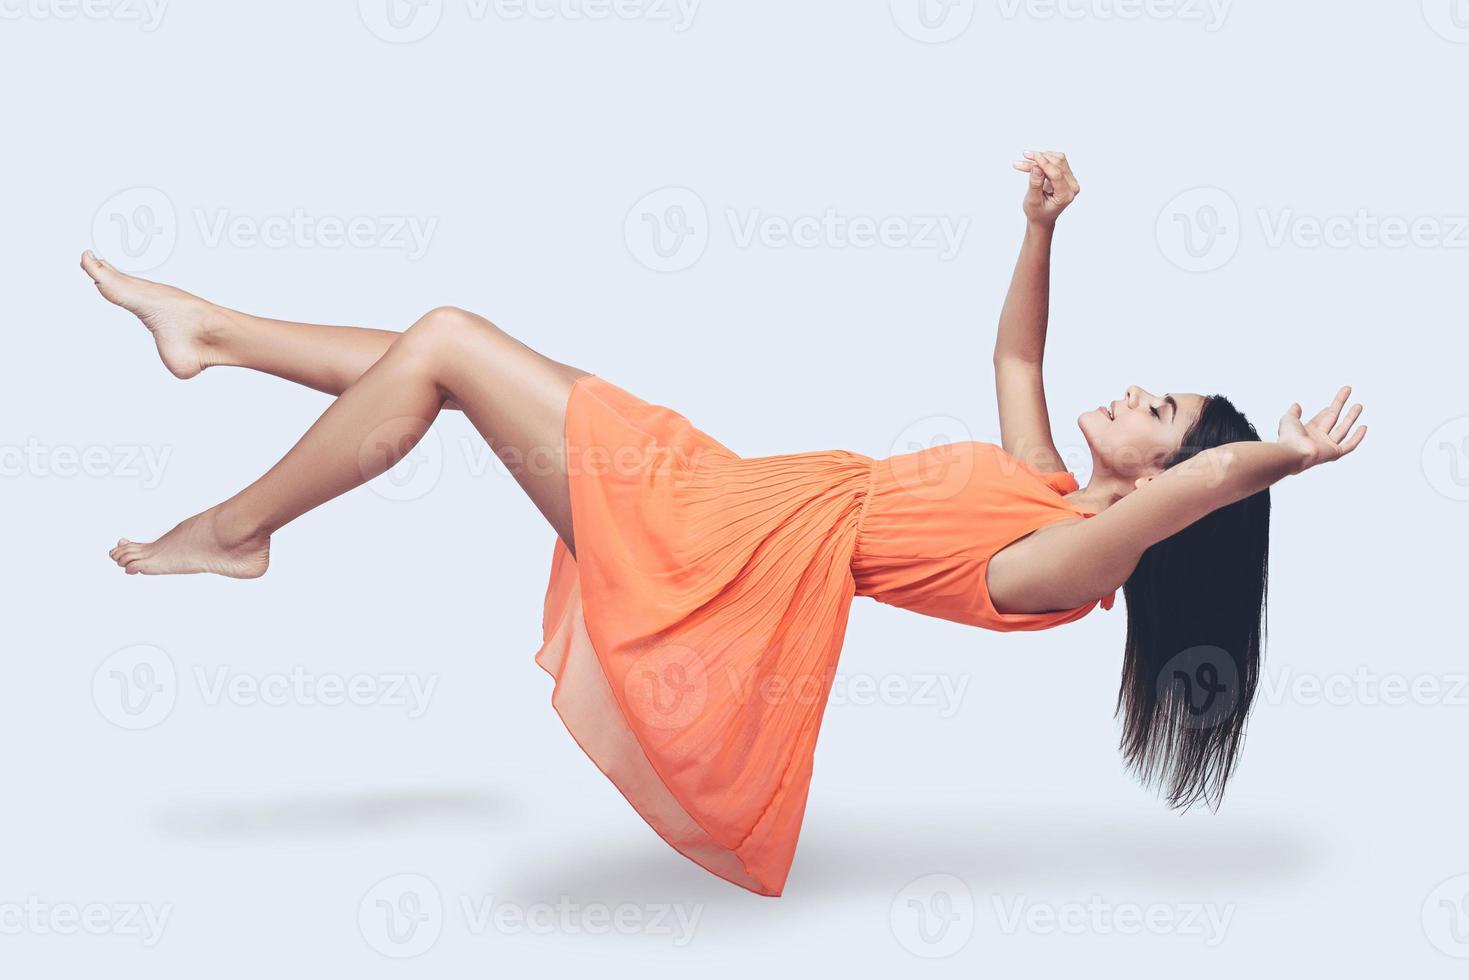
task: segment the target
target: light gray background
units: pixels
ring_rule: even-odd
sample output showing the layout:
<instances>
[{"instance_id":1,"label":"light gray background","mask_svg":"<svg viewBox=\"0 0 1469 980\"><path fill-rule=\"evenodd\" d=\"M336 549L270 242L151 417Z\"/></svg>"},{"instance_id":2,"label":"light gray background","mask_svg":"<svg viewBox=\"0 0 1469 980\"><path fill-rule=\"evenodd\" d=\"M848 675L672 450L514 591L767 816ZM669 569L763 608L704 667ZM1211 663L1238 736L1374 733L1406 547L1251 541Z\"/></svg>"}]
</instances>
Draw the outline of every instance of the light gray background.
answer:
<instances>
[{"instance_id":1,"label":"light gray background","mask_svg":"<svg viewBox=\"0 0 1469 980\"><path fill-rule=\"evenodd\" d=\"M6 789L0 813L0 967L9 975L305 975L334 970L367 977L538 970L615 976L937 972L1235 975L1241 968L1458 976L1469 953L1463 598L1469 459L1463 306L1466 143L1460 118L1469 51L1469 9L1459 4L1232 3L1219 19L1200 3L934 3L926 30L913 2L703 2L689 24L662 19L663 5L624 5L632 20L558 0L547 19L458 0L422 7L417 42L383 40L385 2L170 2L153 23L119 0L5 0L0 43L9 133L1 246L8 369L3 391L5 678L0 694ZM124 578L104 554L120 535L146 539L237 489L276 459L327 404L324 396L230 369L181 384L165 373L140 325L100 301L75 264L84 246L225 303L270 315L401 328L438 303L479 309L534 346L681 412L746 455L840 447L882 456L939 437L995 437L988 348L1021 228L1015 154L1030 147L1066 149L1085 189L1058 237L1049 386L1059 443L1079 451L1071 419L1133 384L1231 394L1268 435L1292 399L1315 409L1342 382L1356 385L1373 431L1356 457L1276 489L1267 680L1237 780L1222 812L1174 815L1121 771L1112 716L1125 615L1120 607L1050 634L997 636L859 601L841 666L844 682L888 685L876 704L855 685L828 710L801 847L783 899L759 899L713 878L667 849L582 755L549 708L550 681L532 663L553 536L460 418L448 418L404 472L309 515L279 535L265 580ZM909 242L846 248L834 232L806 248L738 237L752 211L779 224L830 210L847 219L896 219L894 243L929 215L969 222L955 257ZM298 210L309 219L437 222L423 257L380 243L315 248L299 235L276 247L208 234L221 213L248 229ZM299 671L380 686L409 673L436 685L426 708L211 696L218 677L264 681ZM407 944L385 936L377 901L426 882L444 905ZM144 655L163 668L151 716L126 714L116 685ZM562 909L536 927L476 926L461 901ZM651 924L667 905L699 919L688 943L659 927L596 931L598 909ZM644 214L671 232L690 196L693 233L659 273ZM152 947L122 917L127 902L171 915ZM72 913L98 915L100 935L56 933ZM1313 222L1352 217L1332 246L1312 238ZM1382 221L1415 230L1397 247L1374 244ZM167 453L161 478L130 457ZM957 701L928 689L938 678L963 689Z\"/></svg>"}]
</instances>

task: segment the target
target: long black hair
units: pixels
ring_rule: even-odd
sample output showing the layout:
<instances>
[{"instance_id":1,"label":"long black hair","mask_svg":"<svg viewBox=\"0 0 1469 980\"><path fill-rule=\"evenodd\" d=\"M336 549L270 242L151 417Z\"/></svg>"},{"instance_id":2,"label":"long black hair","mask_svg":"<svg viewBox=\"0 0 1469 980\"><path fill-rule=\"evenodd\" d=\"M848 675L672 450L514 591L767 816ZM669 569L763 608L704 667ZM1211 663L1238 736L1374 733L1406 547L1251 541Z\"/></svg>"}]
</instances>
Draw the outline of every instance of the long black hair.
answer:
<instances>
[{"instance_id":1,"label":"long black hair","mask_svg":"<svg viewBox=\"0 0 1469 980\"><path fill-rule=\"evenodd\" d=\"M1172 808L1186 808L1200 802L1216 809L1236 765L1258 681L1265 636L1270 498L1267 489L1215 511L1146 550L1123 588L1128 612L1124 668L1116 711L1123 717L1121 748L1126 761L1147 786L1158 786ZM1177 451L1165 461L1165 468L1180 464L1203 450L1231 442L1260 441L1255 428L1226 397L1210 396Z\"/></svg>"}]
</instances>

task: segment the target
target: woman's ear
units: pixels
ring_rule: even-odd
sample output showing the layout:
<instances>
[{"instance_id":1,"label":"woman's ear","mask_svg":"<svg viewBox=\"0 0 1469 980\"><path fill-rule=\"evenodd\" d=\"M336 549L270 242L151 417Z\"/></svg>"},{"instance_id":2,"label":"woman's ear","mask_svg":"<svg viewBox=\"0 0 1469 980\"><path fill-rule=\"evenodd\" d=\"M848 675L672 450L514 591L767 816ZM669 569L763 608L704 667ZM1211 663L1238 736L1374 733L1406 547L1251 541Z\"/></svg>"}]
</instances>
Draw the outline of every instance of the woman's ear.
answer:
<instances>
[{"instance_id":1,"label":"woman's ear","mask_svg":"<svg viewBox=\"0 0 1469 980\"><path fill-rule=\"evenodd\" d=\"M1155 478L1154 475L1146 475L1148 476L1139 477L1135 482L1134 489L1140 489L1149 483Z\"/></svg>"}]
</instances>

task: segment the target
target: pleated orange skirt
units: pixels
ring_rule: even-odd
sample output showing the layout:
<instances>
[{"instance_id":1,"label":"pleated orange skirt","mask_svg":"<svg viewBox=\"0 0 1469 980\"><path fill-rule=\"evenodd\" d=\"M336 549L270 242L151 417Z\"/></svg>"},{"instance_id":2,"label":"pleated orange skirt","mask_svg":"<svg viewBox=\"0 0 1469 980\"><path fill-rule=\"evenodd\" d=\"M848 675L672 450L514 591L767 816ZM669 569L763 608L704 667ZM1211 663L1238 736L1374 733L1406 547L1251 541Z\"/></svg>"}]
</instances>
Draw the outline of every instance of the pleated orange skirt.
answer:
<instances>
[{"instance_id":1,"label":"pleated orange skirt","mask_svg":"<svg viewBox=\"0 0 1469 980\"><path fill-rule=\"evenodd\" d=\"M577 557L557 541L544 610L544 644L535 659L555 679L553 705L577 742L665 842L713 873L761 895L780 895L793 858L808 795L814 750L854 595L851 560L874 460L840 450L744 460L667 408L651 405L590 374L575 383L566 409L565 446Z\"/></svg>"}]
</instances>

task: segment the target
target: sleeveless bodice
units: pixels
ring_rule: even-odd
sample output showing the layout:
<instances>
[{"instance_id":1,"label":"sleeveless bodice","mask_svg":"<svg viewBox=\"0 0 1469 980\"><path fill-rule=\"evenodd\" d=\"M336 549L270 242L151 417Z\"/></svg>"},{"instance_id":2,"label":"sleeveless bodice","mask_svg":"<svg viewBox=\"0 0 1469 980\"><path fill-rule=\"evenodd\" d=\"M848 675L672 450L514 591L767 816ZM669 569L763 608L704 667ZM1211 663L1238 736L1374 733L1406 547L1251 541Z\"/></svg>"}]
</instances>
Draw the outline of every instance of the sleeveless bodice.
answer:
<instances>
[{"instance_id":1,"label":"sleeveless bodice","mask_svg":"<svg viewBox=\"0 0 1469 980\"><path fill-rule=\"evenodd\" d=\"M1066 472L1041 474L993 444L965 442L942 445L873 462L869 484L859 509L858 528L851 565L857 594L927 615L996 630L1036 630L1072 621L1086 614L1096 603L1065 611L1031 614L1005 614L994 610L985 579L990 559L1007 545L1044 526L1091 515L1064 497L1078 488L1074 476ZM1111 608L1110 595L1101 604Z\"/></svg>"}]
</instances>

